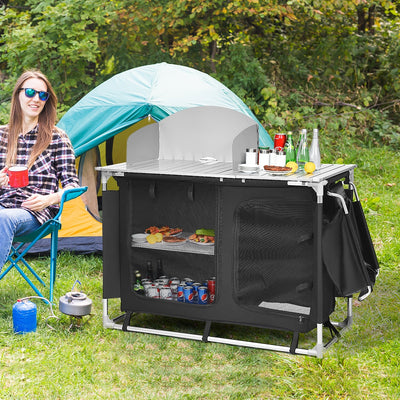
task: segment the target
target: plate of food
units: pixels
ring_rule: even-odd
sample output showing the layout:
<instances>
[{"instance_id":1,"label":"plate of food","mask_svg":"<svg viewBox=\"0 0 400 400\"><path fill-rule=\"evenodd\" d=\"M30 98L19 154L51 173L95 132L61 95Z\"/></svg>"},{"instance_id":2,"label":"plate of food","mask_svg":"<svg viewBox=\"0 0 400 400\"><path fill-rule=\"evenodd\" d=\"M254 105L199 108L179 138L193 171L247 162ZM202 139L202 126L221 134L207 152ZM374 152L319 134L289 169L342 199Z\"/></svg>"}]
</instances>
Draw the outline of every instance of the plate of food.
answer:
<instances>
[{"instance_id":1,"label":"plate of food","mask_svg":"<svg viewBox=\"0 0 400 400\"><path fill-rule=\"evenodd\" d=\"M196 244L197 245L210 246L214 245L215 241L215 231L212 229L198 229L194 234L190 235L188 239L190 243Z\"/></svg>"},{"instance_id":2,"label":"plate of food","mask_svg":"<svg viewBox=\"0 0 400 400\"><path fill-rule=\"evenodd\" d=\"M168 245L180 245L184 244L187 240L187 239L182 237L176 236L167 236L163 238L163 243L164 243Z\"/></svg>"},{"instance_id":3,"label":"plate of food","mask_svg":"<svg viewBox=\"0 0 400 400\"><path fill-rule=\"evenodd\" d=\"M288 167L264 165L264 170L268 173L272 175L285 175L291 172L292 170L292 168Z\"/></svg>"},{"instance_id":4,"label":"plate of food","mask_svg":"<svg viewBox=\"0 0 400 400\"><path fill-rule=\"evenodd\" d=\"M156 227L158 226L151 226L145 229L145 233L150 234L154 234L152 235L159 233L163 235L163 237L172 236L177 236L179 235L184 231L180 228L172 228L168 226Z\"/></svg>"}]
</instances>

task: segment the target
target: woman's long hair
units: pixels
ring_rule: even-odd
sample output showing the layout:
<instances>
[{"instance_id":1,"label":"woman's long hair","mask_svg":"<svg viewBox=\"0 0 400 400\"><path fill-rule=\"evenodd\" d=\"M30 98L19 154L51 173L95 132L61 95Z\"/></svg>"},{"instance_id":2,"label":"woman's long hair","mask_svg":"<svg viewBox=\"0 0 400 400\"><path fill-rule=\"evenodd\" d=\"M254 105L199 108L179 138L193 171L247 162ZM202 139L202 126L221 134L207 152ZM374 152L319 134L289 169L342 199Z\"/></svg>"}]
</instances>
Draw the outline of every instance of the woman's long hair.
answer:
<instances>
[{"instance_id":1,"label":"woman's long hair","mask_svg":"<svg viewBox=\"0 0 400 400\"><path fill-rule=\"evenodd\" d=\"M18 135L22 132L23 126L22 110L19 99L19 89L22 88L25 81L30 78L35 78L40 79L46 84L49 97L45 104L43 109L39 115L38 120L38 129L37 139L31 150L28 162L28 170L33 165L36 159L48 146L52 140L52 136L55 126L57 114L57 97L47 77L41 72L37 70L28 70L21 75L17 81L12 94L10 117L8 128L8 139L6 165L10 166L16 163L17 155L17 151Z\"/></svg>"}]
</instances>

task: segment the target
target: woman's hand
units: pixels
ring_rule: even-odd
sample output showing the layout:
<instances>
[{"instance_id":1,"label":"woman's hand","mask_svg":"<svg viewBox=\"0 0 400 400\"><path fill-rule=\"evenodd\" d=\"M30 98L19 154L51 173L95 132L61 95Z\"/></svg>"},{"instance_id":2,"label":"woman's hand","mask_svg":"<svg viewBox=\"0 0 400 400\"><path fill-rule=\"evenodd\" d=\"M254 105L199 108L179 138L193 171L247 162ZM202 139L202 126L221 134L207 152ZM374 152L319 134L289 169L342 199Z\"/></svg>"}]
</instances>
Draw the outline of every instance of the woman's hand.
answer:
<instances>
[{"instance_id":1,"label":"woman's hand","mask_svg":"<svg viewBox=\"0 0 400 400\"><path fill-rule=\"evenodd\" d=\"M4 167L4 168L0 170L0 187L4 187L8 185L9 179L9 178L6 172L7 171L7 167Z\"/></svg>"},{"instance_id":2,"label":"woman's hand","mask_svg":"<svg viewBox=\"0 0 400 400\"><path fill-rule=\"evenodd\" d=\"M21 206L30 210L35 211L40 211L51 205L60 203L63 190L59 190L58 192L52 194L46 195L35 194L31 196L21 204Z\"/></svg>"},{"instance_id":3,"label":"woman's hand","mask_svg":"<svg viewBox=\"0 0 400 400\"><path fill-rule=\"evenodd\" d=\"M31 196L21 204L22 206L23 207L33 211L40 211L52 204L51 201L51 196L53 195L45 195L35 194Z\"/></svg>"}]
</instances>

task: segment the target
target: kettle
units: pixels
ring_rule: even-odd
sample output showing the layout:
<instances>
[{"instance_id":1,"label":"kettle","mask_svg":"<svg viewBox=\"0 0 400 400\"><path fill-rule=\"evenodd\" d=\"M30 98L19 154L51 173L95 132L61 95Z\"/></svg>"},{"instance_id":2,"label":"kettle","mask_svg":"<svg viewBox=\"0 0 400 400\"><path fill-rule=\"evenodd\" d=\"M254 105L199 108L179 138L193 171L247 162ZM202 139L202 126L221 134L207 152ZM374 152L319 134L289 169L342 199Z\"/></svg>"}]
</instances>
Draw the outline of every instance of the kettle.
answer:
<instances>
[{"instance_id":1,"label":"kettle","mask_svg":"<svg viewBox=\"0 0 400 400\"><path fill-rule=\"evenodd\" d=\"M80 280L76 280L70 292L67 293L59 299L59 310L63 313L72 316L79 317L91 314L92 301L87 297L87 295L79 291L74 291L74 288L77 282L80 286L82 284L78 281Z\"/></svg>"}]
</instances>

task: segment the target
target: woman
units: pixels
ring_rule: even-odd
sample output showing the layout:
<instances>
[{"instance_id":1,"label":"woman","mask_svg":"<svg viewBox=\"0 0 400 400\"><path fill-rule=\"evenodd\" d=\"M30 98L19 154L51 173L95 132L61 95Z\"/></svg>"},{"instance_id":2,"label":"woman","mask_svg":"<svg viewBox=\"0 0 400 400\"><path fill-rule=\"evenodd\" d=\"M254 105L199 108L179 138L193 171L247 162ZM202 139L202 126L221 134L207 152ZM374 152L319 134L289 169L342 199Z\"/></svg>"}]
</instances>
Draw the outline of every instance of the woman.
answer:
<instances>
[{"instance_id":1,"label":"woman","mask_svg":"<svg viewBox=\"0 0 400 400\"><path fill-rule=\"evenodd\" d=\"M64 188L80 186L75 169L75 158L71 143L66 134L55 126L57 99L52 87L46 76L39 71L30 70L23 73L18 80L13 90L9 124L0 127L0 272L9 254L14 237L29 234L57 213L63 190L59 190L59 182ZM29 184L24 187L10 187L9 182L8 168L13 165L26 166L29 172Z\"/></svg>"}]
</instances>

